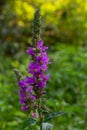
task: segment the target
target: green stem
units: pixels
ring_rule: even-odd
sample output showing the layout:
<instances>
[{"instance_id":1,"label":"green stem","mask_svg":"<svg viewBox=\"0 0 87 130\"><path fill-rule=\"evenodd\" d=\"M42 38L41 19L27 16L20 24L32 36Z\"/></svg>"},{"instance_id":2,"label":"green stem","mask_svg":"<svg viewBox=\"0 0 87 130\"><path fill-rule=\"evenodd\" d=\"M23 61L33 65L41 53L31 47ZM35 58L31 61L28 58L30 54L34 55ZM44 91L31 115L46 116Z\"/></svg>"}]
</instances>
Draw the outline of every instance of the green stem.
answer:
<instances>
[{"instance_id":1,"label":"green stem","mask_svg":"<svg viewBox=\"0 0 87 130\"><path fill-rule=\"evenodd\" d=\"M42 124L41 122L40 129L41 130L42 130Z\"/></svg>"},{"instance_id":2,"label":"green stem","mask_svg":"<svg viewBox=\"0 0 87 130\"><path fill-rule=\"evenodd\" d=\"M42 119L41 114L39 110L40 104L40 100L38 100L38 108L39 120L41 122L40 126L40 130L42 130Z\"/></svg>"}]
</instances>

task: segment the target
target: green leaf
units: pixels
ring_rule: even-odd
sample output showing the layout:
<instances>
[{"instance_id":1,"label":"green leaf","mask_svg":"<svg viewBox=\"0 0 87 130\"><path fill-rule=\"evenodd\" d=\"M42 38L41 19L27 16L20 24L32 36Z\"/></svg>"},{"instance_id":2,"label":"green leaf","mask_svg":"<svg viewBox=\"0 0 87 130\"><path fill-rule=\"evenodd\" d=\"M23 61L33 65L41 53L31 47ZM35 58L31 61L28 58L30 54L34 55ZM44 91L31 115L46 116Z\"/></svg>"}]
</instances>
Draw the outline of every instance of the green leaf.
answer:
<instances>
[{"instance_id":1,"label":"green leaf","mask_svg":"<svg viewBox=\"0 0 87 130\"><path fill-rule=\"evenodd\" d=\"M23 130L28 127L29 129L30 125L35 124L37 123L35 119L31 118L30 118L26 120L25 120L22 125L22 128L21 129Z\"/></svg>"},{"instance_id":2,"label":"green leaf","mask_svg":"<svg viewBox=\"0 0 87 130\"><path fill-rule=\"evenodd\" d=\"M45 118L43 122L49 121L50 120L54 118L62 115L63 114L65 114L65 112L57 112L53 113L50 113L46 114Z\"/></svg>"}]
</instances>

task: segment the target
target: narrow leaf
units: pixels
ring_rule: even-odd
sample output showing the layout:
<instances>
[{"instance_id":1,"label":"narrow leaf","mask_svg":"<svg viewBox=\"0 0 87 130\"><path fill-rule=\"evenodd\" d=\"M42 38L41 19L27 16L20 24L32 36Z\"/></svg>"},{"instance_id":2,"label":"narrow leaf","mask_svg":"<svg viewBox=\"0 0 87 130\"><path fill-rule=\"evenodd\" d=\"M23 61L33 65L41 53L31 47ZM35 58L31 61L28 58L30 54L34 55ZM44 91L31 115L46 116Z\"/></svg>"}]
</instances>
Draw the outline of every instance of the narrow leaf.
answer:
<instances>
[{"instance_id":1,"label":"narrow leaf","mask_svg":"<svg viewBox=\"0 0 87 130\"><path fill-rule=\"evenodd\" d=\"M31 124L36 124L37 123L35 119L31 118L30 118L26 120L22 123L22 128L21 129L23 130L28 127L28 129Z\"/></svg>"},{"instance_id":2,"label":"narrow leaf","mask_svg":"<svg viewBox=\"0 0 87 130\"><path fill-rule=\"evenodd\" d=\"M65 114L65 112L57 112L53 113L50 113L46 114L45 118L43 122L49 121L50 120L54 118L62 115L63 114Z\"/></svg>"}]
</instances>

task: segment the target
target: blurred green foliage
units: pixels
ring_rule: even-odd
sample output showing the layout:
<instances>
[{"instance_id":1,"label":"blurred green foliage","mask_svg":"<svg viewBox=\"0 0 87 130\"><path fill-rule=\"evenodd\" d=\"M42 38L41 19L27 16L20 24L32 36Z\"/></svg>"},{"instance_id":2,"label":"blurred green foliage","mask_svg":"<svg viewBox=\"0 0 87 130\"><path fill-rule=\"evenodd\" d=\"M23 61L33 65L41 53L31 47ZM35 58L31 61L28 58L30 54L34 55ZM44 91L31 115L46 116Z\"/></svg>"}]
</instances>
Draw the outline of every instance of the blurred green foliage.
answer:
<instances>
[{"instance_id":1,"label":"blurred green foliage","mask_svg":"<svg viewBox=\"0 0 87 130\"><path fill-rule=\"evenodd\" d=\"M67 113L56 119L52 120L52 122L54 126L54 130L86 130L87 128L87 100L87 59L87 47L84 48L80 47L67 46L63 45L58 45L60 46L55 46L56 50L57 51L49 53L50 58L52 63L49 67L49 72L51 76L51 77L47 85L47 89L48 95L46 103L50 108L54 112L62 110L63 111ZM17 82L16 78L12 70L15 66L18 69L24 74L28 64L29 60L30 60L26 53L19 52L21 53L17 53L14 57L10 57L6 56L0 57L1 74L0 77L1 82L0 83L0 130L21 130L21 124L24 119L26 119L26 114L21 111L21 107L19 103L18 89Z\"/></svg>"},{"instance_id":2,"label":"blurred green foliage","mask_svg":"<svg viewBox=\"0 0 87 130\"><path fill-rule=\"evenodd\" d=\"M63 42L66 44L87 45L87 41L86 37L87 33L87 0L36 0L11 0L0 0L0 31L0 42L1 46L7 54L13 54L17 52L20 48L26 48L26 46L30 43L32 34L31 27L32 29L31 25L33 17L34 12L36 8L40 7L41 8L42 20L43 27L42 28L43 35L42 36L45 41L48 45L54 45L53 43L57 41L59 42L59 44Z\"/></svg>"}]
</instances>

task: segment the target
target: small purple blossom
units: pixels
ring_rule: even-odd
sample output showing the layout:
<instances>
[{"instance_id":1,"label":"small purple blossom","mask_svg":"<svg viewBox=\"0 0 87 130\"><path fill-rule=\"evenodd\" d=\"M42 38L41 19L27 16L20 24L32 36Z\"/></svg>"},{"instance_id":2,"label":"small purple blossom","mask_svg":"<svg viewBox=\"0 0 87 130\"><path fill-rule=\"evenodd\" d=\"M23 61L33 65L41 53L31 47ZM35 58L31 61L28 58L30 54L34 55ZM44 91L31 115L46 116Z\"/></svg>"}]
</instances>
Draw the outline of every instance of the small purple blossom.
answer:
<instances>
[{"instance_id":1,"label":"small purple blossom","mask_svg":"<svg viewBox=\"0 0 87 130\"><path fill-rule=\"evenodd\" d=\"M33 113L32 116L35 118L37 118L38 114L37 113Z\"/></svg>"},{"instance_id":2,"label":"small purple blossom","mask_svg":"<svg viewBox=\"0 0 87 130\"><path fill-rule=\"evenodd\" d=\"M33 48L31 47L26 51L29 55L33 56L35 54Z\"/></svg>"},{"instance_id":3,"label":"small purple blossom","mask_svg":"<svg viewBox=\"0 0 87 130\"><path fill-rule=\"evenodd\" d=\"M18 84L21 88L25 88L25 86L26 86L24 81L22 80L21 79L18 83Z\"/></svg>"},{"instance_id":4,"label":"small purple blossom","mask_svg":"<svg viewBox=\"0 0 87 130\"><path fill-rule=\"evenodd\" d=\"M40 39L37 43L37 48L41 50L43 49L43 41L41 40Z\"/></svg>"},{"instance_id":5,"label":"small purple blossom","mask_svg":"<svg viewBox=\"0 0 87 130\"><path fill-rule=\"evenodd\" d=\"M33 100L37 99L36 98L34 95L30 95L30 99Z\"/></svg>"},{"instance_id":6,"label":"small purple blossom","mask_svg":"<svg viewBox=\"0 0 87 130\"><path fill-rule=\"evenodd\" d=\"M31 89L33 89L32 86L28 86L26 89L27 94L28 93L32 93L33 90Z\"/></svg>"},{"instance_id":7,"label":"small purple blossom","mask_svg":"<svg viewBox=\"0 0 87 130\"><path fill-rule=\"evenodd\" d=\"M35 80L34 77L32 77L26 76L25 82L27 83L25 84L32 84L30 85L34 84Z\"/></svg>"},{"instance_id":8,"label":"small purple blossom","mask_svg":"<svg viewBox=\"0 0 87 130\"><path fill-rule=\"evenodd\" d=\"M22 108L20 108L24 111L27 111L28 109L28 107L26 106L22 106Z\"/></svg>"},{"instance_id":9,"label":"small purple blossom","mask_svg":"<svg viewBox=\"0 0 87 130\"><path fill-rule=\"evenodd\" d=\"M40 69L40 64L36 62L37 63L31 62L29 65L29 73L34 74L38 72L40 72L40 71L41 67Z\"/></svg>"},{"instance_id":10,"label":"small purple blossom","mask_svg":"<svg viewBox=\"0 0 87 130\"><path fill-rule=\"evenodd\" d=\"M25 99L21 98L20 101L21 104L25 104Z\"/></svg>"}]
</instances>

